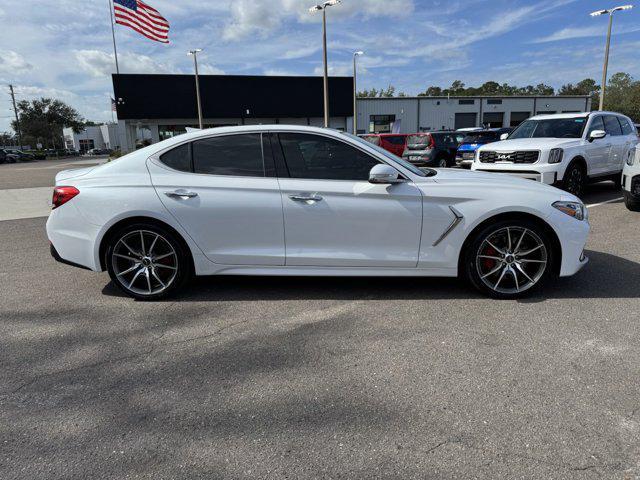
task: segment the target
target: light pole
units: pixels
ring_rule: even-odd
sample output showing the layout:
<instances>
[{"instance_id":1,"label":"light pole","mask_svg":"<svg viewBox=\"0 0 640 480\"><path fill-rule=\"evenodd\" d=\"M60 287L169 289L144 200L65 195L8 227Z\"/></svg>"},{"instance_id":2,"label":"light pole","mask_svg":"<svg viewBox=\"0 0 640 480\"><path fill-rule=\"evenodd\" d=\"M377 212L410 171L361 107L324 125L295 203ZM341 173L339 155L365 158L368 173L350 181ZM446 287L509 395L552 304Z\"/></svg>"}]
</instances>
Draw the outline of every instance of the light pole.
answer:
<instances>
[{"instance_id":1,"label":"light pole","mask_svg":"<svg viewBox=\"0 0 640 480\"><path fill-rule=\"evenodd\" d=\"M353 134L357 136L357 75L356 60L358 56L364 55L364 51L356 51L353 55Z\"/></svg>"},{"instance_id":2,"label":"light pole","mask_svg":"<svg viewBox=\"0 0 640 480\"><path fill-rule=\"evenodd\" d=\"M589 15L593 17L609 14L609 18L608 31L606 41L605 54L601 89L599 105L599 109L601 112L604 108L604 100L606 87L608 63L610 46L610 42L612 29L613 15L615 11L629 10L633 8L633 5L623 5L625 6L620 6L609 9L601 10L593 12Z\"/></svg>"},{"instance_id":3,"label":"light pole","mask_svg":"<svg viewBox=\"0 0 640 480\"><path fill-rule=\"evenodd\" d=\"M323 17L323 65L324 73L323 80L324 102L324 124L325 128L329 128L329 108L328 85L328 75L327 52L326 29L326 8L332 6L339 4L341 0L329 0L309 8L310 12L314 13L318 11L322 11Z\"/></svg>"},{"instance_id":4,"label":"light pole","mask_svg":"<svg viewBox=\"0 0 640 480\"><path fill-rule=\"evenodd\" d=\"M199 80L197 58L197 54L203 50L201 49L196 49L188 51L188 55L190 55L194 57L195 76L195 80L197 100L199 127L201 130L203 127L203 123L201 102L199 84Z\"/></svg>"}]
</instances>

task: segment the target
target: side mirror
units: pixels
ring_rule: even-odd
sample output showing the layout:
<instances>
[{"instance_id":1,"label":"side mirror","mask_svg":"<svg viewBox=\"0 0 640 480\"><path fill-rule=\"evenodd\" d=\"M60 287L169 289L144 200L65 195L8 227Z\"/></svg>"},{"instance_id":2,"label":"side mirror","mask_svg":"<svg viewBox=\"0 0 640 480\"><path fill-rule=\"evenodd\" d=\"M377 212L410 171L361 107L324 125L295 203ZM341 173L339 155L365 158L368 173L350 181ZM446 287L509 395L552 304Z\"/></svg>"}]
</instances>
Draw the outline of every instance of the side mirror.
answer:
<instances>
[{"instance_id":1,"label":"side mirror","mask_svg":"<svg viewBox=\"0 0 640 480\"><path fill-rule=\"evenodd\" d=\"M597 139L601 139L605 137L606 137L607 133L605 131L601 130L593 130L589 135L589 141L593 141Z\"/></svg>"},{"instance_id":2,"label":"side mirror","mask_svg":"<svg viewBox=\"0 0 640 480\"><path fill-rule=\"evenodd\" d=\"M500 136L500 140L506 140L508 138L509 134L508 133L504 133Z\"/></svg>"},{"instance_id":3,"label":"side mirror","mask_svg":"<svg viewBox=\"0 0 640 480\"><path fill-rule=\"evenodd\" d=\"M399 176L399 172L394 168L388 165L384 164L377 164L370 170L369 179L369 183L376 184L393 184L402 182Z\"/></svg>"}]
</instances>

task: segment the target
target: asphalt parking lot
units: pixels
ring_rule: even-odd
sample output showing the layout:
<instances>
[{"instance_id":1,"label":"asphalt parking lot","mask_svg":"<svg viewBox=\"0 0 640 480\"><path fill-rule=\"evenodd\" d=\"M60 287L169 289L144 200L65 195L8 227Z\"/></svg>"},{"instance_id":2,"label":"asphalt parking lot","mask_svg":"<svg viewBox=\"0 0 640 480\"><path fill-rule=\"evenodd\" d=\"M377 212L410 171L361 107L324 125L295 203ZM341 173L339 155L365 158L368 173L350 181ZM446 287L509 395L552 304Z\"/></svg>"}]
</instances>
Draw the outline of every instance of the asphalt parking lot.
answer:
<instances>
[{"instance_id":1,"label":"asphalt parking lot","mask_svg":"<svg viewBox=\"0 0 640 480\"><path fill-rule=\"evenodd\" d=\"M591 186L587 195L593 231L588 245L589 265L575 277L559 280L542 293L521 301L496 301L484 298L457 280L425 279L242 278L228 277L197 279L187 294L168 302L143 303L122 296L106 275L59 265L49 255L43 216L0 221L0 479L137 478L602 478L631 479L640 477L640 215L627 211L610 183ZM71 166L38 161L32 164L0 165L0 194L11 196L9 189L48 188L56 171Z\"/></svg>"}]
</instances>

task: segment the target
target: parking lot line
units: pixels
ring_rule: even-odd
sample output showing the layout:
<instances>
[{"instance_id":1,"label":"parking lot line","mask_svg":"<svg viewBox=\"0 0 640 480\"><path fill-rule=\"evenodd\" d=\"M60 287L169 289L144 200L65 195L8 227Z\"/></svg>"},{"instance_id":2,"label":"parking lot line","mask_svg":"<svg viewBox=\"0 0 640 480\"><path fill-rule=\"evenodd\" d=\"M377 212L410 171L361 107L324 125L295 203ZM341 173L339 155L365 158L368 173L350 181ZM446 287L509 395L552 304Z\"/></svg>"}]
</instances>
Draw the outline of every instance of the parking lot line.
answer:
<instances>
[{"instance_id":1,"label":"parking lot line","mask_svg":"<svg viewBox=\"0 0 640 480\"><path fill-rule=\"evenodd\" d=\"M620 201L624 199L624 197L618 197L616 198L601 202L592 204L587 204L586 207L588 208L592 208L607 204L614 203Z\"/></svg>"}]
</instances>

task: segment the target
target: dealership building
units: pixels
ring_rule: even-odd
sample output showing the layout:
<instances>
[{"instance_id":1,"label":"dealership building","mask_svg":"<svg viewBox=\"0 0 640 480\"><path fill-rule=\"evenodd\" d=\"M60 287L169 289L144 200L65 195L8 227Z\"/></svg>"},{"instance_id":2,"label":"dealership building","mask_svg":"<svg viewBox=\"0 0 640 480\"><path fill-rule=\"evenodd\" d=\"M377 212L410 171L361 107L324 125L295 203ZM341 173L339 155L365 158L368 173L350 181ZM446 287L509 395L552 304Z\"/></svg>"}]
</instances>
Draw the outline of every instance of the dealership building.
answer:
<instances>
[{"instance_id":1,"label":"dealership building","mask_svg":"<svg viewBox=\"0 0 640 480\"><path fill-rule=\"evenodd\" d=\"M523 97L420 97L360 98L357 102L358 133L402 133L484 126L514 126L535 113L579 112L591 109L590 98L586 96L527 96ZM203 123L206 128L235 125L286 124L323 126L323 83L321 77L199 75L199 79L203 114ZM111 141L110 145L119 145L124 152L132 151L144 141L154 143L185 132L187 127L198 127L195 77L191 75L118 74L112 76L118 116L117 142ZM353 77L330 77L329 82L330 104L330 127L351 132L353 128Z\"/></svg>"}]
</instances>

